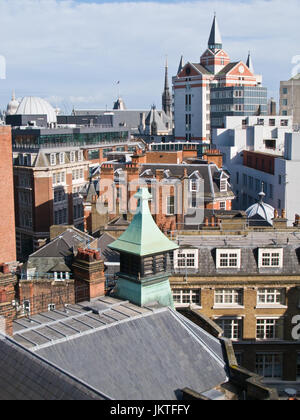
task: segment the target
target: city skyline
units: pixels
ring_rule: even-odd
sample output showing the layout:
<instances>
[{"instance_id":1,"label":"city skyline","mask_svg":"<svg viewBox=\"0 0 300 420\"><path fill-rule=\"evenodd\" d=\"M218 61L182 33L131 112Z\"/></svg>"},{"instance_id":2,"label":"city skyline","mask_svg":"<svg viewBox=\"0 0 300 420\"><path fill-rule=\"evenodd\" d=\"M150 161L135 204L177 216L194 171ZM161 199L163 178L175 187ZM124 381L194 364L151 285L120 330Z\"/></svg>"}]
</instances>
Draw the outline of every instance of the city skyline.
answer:
<instances>
[{"instance_id":1,"label":"city skyline","mask_svg":"<svg viewBox=\"0 0 300 420\"><path fill-rule=\"evenodd\" d=\"M216 11L223 40L223 47L233 61L245 60L250 49L256 73L263 75L263 86L268 87L268 96L278 98L280 80L288 80L297 64L292 64L292 58L300 54L294 35L297 29L297 4L295 0L288 0L283 7L279 0L261 1L199 1L113 2L41 0L22 0L22 8L18 8L21 0L4 0L0 6L2 21L0 32L3 42L0 52L6 59L7 68L6 79L0 81L0 109L4 109L15 89L17 97L38 96L45 98L64 112L70 112L73 106L80 108L110 108L119 92L128 108L149 108L154 103L160 108L164 77L164 63L167 54L169 66L169 78L176 74L181 53L186 61L198 62L206 47L214 12Z\"/></svg>"}]
</instances>

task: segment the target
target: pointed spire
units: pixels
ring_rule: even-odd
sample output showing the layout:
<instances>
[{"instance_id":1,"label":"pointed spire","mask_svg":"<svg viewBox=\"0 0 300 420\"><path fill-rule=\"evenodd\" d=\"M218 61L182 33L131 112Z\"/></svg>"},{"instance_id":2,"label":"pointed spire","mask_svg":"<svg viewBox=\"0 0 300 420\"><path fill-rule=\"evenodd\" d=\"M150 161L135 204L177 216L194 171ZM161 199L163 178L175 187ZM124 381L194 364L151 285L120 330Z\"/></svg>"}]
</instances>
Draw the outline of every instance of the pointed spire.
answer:
<instances>
[{"instance_id":1,"label":"pointed spire","mask_svg":"<svg viewBox=\"0 0 300 420\"><path fill-rule=\"evenodd\" d=\"M165 84L164 88L166 90L164 91L169 90L168 75L168 62L166 57L165 72Z\"/></svg>"},{"instance_id":2,"label":"pointed spire","mask_svg":"<svg viewBox=\"0 0 300 420\"><path fill-rule=\"evenodd\" d=\"M249 50L248 55L247 61L246 63L250 71L254 74L254 68L251 55L250 51Z\"/></svg>"},{"instance_id":3,"label":"pointed spire","mask_svg":"<svg viewBox=\"0 0 300 420\"><path fill-rule=\"evenodd\" d=\"M15 101L16 100L15 91L14 89L12 92L12 100Z\"/></svg>"},{"instance_id":4,"label":"pointed spire","mask_svg":"<svg viewBox=\"0 0 300 420\"><path fill-rule=\"evenodd\" d=\"M164 91L162 95L162 108L166 115L170 116L171 114L171 110L172 100L170 91L169 87L168 78L168 63L166 58L165 71L165 76Z\"/></svg>"},{"instance_id":5,"label":"pointed spire","mask_svg":"<svg viewBox=\"0 0 300 420\"><path fill-rule=\"evenodd\" d=\"M168 252L179 248L178 246L164 235L158 227L151 214L149 206L149 201L152 197L147 188L141 188L134 196L138 201L136 212L131 223L127 229L116 241L109 245L109 248L122 252L143 256Z\"/></svg>"},{"instance_id":6,"label":"pointed spire","mask_svg":"<svg viewBox=\"0 0 300 420\"><path fill-rule=\"evenodd\" d=\"M216 13L215 13L213 22L209 39L208 44L209 49L213 50L213 51L222 49L222 40L218 24L216 16Z\"/></svg>"},{"instance_id":7,"label":"pointed spire","mask_svg":"<svg viewBox=\"0 0 300 420\"><path fill-rule=\"evenodd\" d=\"M183 54L182 56L181 54L181 57L177 73L177 75L180 73L184 66Z\"/></svg>"}]
</instances>

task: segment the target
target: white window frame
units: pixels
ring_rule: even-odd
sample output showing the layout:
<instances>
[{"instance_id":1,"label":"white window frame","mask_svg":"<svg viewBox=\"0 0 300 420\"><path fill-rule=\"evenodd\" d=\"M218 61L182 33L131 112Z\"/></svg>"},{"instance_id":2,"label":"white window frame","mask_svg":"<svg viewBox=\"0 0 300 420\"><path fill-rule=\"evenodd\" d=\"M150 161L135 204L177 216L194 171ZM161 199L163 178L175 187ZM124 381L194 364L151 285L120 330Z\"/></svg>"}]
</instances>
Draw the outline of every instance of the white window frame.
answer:
<instances>
[{"instance_id":1,"label":"white window frame","mask_svg":"<svg viewBox=\"0 0 300 420\"><path fill-rule=\"evenodd\" d=\"M273 248L267 249L269 248L260 248L259 251L259 268L282 268L283 266L283 249L278 248L278 249ZM276 262L278 258L278 265ZM268 262L269 259L269 264Z\"/></svg>"},{"instance_id":2,"label":"white window frame","mask_svg":"<svg viewBox=\"0 0 300 420\"><path fill-rule=\"evenodd\" d=\"M64 171L59 171L61 172L57 172L53 173L52 177L52 181L53 185L65 185L66 183L66 172Z\"/></svg>"},{"instance_id":3,"label":"white window frame","mask_svg":"<svg viewBox=\"0 0 300 420\"><path fill-rule=\"evenodd\" d=\"M242 317L220 317L215 319L216 323L220 326L224 333L224 337L237 341L242 339ZM230 336L226 335L225 332L229 330L230 328L231 332ZM226 323L230 325L225 326Z\"/></svg>"},{"instance_id":4,"label":"white window frame","mask_svg":"<svg viewBox=\"0 0 300 420\"><path fill-rule=\"evenodd\" d=\"M194 268L198 268L199 255L198 249L180 249L175 251L174 252L174 268L177 269L183 269L188 268L186 269ZM194 260L194 264L193 265L191 264L192 260Z\"/></svg>"},{"instance_id":5,"label":"white window frame","mask_svg":"<svg viewBox=\"0 0 300 420\"><path fill-rule=\"evenodd\" d=\"M220 181L220 192L227 192L228 188L228 180L224 178L221 178ZM225 186L224 184L225 182Z\"/></svg>"},{"instance_id":6,"label":"white window frame","mask_svg":"<svg viewBox=\"0 0 300 420\"><path fill-rule=\"evenodd\" d=\"M75 151L71 151L70 154L70 162L73 163L76 161L76 152Z\"/></svg>"},{"instance_id":7,"label":"white window frame","mask_svg":"<svg viewBox=\"0 0 300 420\"><path fill-rule=\"evenodd\" d=\"M52 303L50 304L48 304L48 311L52 311L56 310L56 305Z\"/></svg>"},{"instance_id":8,"label":"white window frame","mask_svg":"<svg viewBox=\"0 0 300 420\"><path fill-rule=\"evenodd\" d=\"M199 180L195 178L191 178L193 179L190 179L190 192L199 192Z\"/></svg>"},{"instance_id":9,"label":"white window frame","mask_svg":"<svg viewBox=\"0 0 300 420\"><path fill-rule=\"evenodd\" d=\"M59 155L59 164L61 165L65 164L65 154L64 152L60 152Z\"/></svg>"},{"instance_id":10,"label":"white window frame","mask_svg":"<svg viewBox=\"0 0 300 420\"><path fill-rule=\"evenodd\" d=\"M230 288L226 289L215 289L214 298L214 308L224 308L243 307L243 289L239 288Z\"/></svg>"},{"instance_id":11,"label":"white window frame","mask_svg":"<svg viewBox=\"0 0 300 420\"><path fill-rule=\"evenodd\" d=\"M263 317L257 317L256 320L256 340L261 341L275 341L282 340L283 338L283 332L284 324L283 326L284 318L282 317L270 317L267 316ZM259 326L261 327L260 330L264 333L259 338L258 333ZM278 336L278 331L282 332L282 337Z\"/></svg>"},{"instance_id":12,"label":"white window frame","mask_svg":"<svg viewBox=\"0 0 300 420\"><path fill-rule=\"evenodd\" d=\"M79 162L83 161L83 152L84 151L80 150L78 152L78 160Z\"/></svg>"},{"instance_id":13,"label":"white window frame","mask_svg":"<svg viewBox=\"0 0 300 420\"><path fill-rule=\"evenodd\" d=\"M228 249L217 249L216 252L216 265L217 269L240 269L241 265L241 250L239 249L230 249L226 248ZM227 257L227 265L224 265L224 264L226 260L225 254ZM234 260L236 260L236 265L232 265Z\"/></svg>"},{"instance_id":14,"label":"white window frame","mask_svg":"<svg viewBox=\"0 0 300 420\"><path fill-rule=\"evenodd\" d=\"M194 304L198 306L202 305L201 304L201 289L173 289L172 294L173 292L173 298L175 306L189 306L190 304Z\"/></svg>"},{"instance_id":15,"label":"white window frame","mask_svg":"<svg viewBox=\"0 0 300 420\"><path fill-rule=\"evenodd\" d=\"M226 210L226 201L221 201L220 204L220 210Z\"/></svg>"},{"instance_id":16,"label":"white window frame","mask_svg":"<svg viewBox=\"0 0 300 420\"><path fill-rule=\"evenodd\" d=\"M56 155L55 153L51 153L50 156L50 164L51 166L55 166L56 164Z\"/></svg>"},{"instance_id":17,"label":"white window frame","mask_svg":"<svg viewBox=\"0 0 300 420\"><path fill-rule=\"evenodd\" d=\"M264 307L262 308L271 307L284 307L285 303L286 289L284 288L259 288L257 291L257 307Z\"/></svg>"}]
</instances>

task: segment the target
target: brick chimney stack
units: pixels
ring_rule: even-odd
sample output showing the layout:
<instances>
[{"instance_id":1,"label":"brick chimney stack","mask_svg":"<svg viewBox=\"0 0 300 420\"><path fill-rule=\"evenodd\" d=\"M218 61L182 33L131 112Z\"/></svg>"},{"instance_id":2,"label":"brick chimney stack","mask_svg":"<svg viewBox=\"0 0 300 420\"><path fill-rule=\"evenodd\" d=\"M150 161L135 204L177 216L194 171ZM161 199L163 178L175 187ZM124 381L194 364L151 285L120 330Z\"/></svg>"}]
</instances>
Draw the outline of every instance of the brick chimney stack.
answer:
<instances>
[{"instance_id":1,"label":"brick chimney stack","mask_svg":"<svg viewBox=\"0 0 300 420\"><path fill-rule=\"evenodd\" d=\"M13 302L15 299L15 287L17 280L15 276L11 273L7 264L0 264L0 332L12 336L13 330L13 320L16 314L15 307L13 306Z\"/></svg>"},{"instance_id":2,"label":"brick chimney stack","mask_svg":"<svg viewBox=\"0 0 300 420\"><path fill-rule=\"evenodd\" d=\"M223 155L220 150L214 149L206 151L203 155L203 159L208 161L208 163L215 163L218 168L222 168L223 164Z\"/></svg>"},{"instance_id":3,"label":"brick chimney stack","mask_svg":"<svg viewBox=\"0 0 300 420\"><path fill-rule=\"evenodd\" d=\"M78 252L72 267L75 284L75 298L76 302L92 299L99 296L103 296L105 293L105 285L104 264L99 251L91 249L78 248Z\"/></svg>"}]
</instances>

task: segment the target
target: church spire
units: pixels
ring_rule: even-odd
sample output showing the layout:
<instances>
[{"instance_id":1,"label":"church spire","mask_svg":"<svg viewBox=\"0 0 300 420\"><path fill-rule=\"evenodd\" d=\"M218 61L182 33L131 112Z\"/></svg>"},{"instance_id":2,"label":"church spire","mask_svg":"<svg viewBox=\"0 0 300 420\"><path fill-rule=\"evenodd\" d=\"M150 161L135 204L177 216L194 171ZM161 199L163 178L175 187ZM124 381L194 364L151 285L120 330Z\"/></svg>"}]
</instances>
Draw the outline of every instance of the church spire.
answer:
<instances>
[{"instance_id":1,"label":"church spire","mask_svg":"<svg viewBox=\"0 0 300 420\"><path fill-rule=\"evenodd\" d=\"M247 61L246 63L250 71L254 74L254 68L252 59L250 51L249 50L248 55Z\"/></svg>"},{"instance_id":2,"label":"church spire","mask_svg":"<svg viewBox=\"0 0 300 420\"><path fill-rule=\"evenodd\" d=\"M216 16L216 14L215 14L213 22L209 39L208 44L208 48L213 51L219 50L222 49L222 40L218 24Z\"/></svg>"},{"instance_id":3,"label":"church spire","mask_svg":"<svg viewBox=\"0 0 300 420\"><path fill-rule=\"evenodd\" d=\"M182 56L181 54L181 57L177 73L177 75L180 73L184 66L183 54Z\"/></svg>"},{"instance_id":4,"label":"church spire","mask_svg":"<svg viewBox=\"0 0 300 420\"><path fill-rule=\"evenodd\" d=\"M172 101L169 87L168 78L168 63L166 58L165 73L165 78L164 91L162 95L162 108L166 115L170 116L171 114L171 107Z\"/></svg>"}]
</instances>

